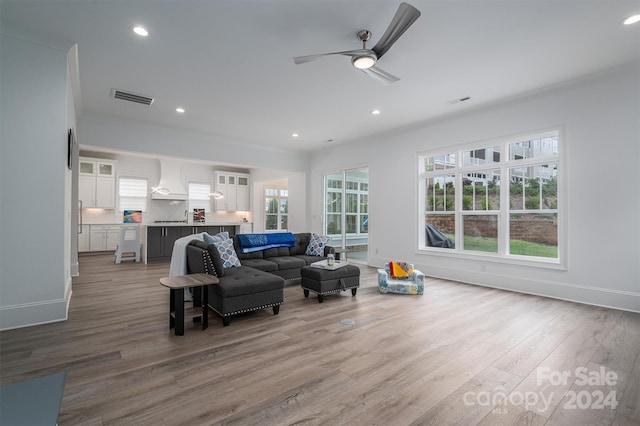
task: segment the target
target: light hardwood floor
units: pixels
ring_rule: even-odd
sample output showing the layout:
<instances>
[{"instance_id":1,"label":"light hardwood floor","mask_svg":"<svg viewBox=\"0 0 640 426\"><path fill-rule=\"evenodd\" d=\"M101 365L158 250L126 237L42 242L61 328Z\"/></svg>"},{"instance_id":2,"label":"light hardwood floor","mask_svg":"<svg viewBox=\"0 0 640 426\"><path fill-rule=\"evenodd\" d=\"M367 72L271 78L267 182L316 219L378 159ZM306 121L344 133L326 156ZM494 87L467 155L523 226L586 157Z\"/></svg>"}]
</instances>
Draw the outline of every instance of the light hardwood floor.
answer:
<instances>
[{"instance_id":1,"label":"light hardwood floor","mask_svg":"<svg viewBox=\"0 0 640 426\"><path fill-rule=\"evenodd\" d=\"M168 274L168 264L113 264L113 256L92 255L80 257L81 276L73 279L73 292L68 321L0 332L1 385L63 371L68 373L59 421L59 425L289 425L293 424L360 425L500 425L519 424L542 425L640 425L640 314L614 310L428 278L424 296L379 295L375 268L362 267L361 287L354 298L349 292L327 297L322 305L313 297L305 298L298 284L285 287L285 303L276 317L269 309L232 318L230 327L223 327L219 318L211 312L207 331L187 320L184 336L175 336L168 326L168 290L159 284L159 278ZM356 322L351 326L340 323L346 319ZM585 383L584 376L592 377L592 383ZM608 384L593 380L608 378Z\"/></svg>"}]
</instances>

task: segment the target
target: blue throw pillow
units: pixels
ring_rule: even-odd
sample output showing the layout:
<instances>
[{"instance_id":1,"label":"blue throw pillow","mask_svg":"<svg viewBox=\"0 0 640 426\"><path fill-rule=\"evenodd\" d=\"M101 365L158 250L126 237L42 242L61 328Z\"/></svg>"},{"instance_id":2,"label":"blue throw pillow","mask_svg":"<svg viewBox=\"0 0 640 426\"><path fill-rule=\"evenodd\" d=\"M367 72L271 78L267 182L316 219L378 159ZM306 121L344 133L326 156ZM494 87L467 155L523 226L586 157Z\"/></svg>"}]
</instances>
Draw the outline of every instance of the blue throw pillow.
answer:
<instances>
[{"instance_id":1,"label":"blue throw pillow","mask_svg":"<svg viewBox=\"0 0 640 426\"><path fill-rule=\"evenodd\" d=\"M225 239L227 240L218 241L213 243L219 252L224 268L230 268L238 266L241 266L241 264L234 249L233 243L233 239Z\"/></svg>"},{"instance_id":2,"label":"blue throw pillow","mask_svg":"<svg viewBox=\"0 0 640 426\"><path fill-rule=\"evenodd\" d=\"M330 241L330 238L326 236L322 236L312 233L311 238L306 250L305 254L311 256L324 256L324 248L326 244Z\"/></svg>"}]
</instances>

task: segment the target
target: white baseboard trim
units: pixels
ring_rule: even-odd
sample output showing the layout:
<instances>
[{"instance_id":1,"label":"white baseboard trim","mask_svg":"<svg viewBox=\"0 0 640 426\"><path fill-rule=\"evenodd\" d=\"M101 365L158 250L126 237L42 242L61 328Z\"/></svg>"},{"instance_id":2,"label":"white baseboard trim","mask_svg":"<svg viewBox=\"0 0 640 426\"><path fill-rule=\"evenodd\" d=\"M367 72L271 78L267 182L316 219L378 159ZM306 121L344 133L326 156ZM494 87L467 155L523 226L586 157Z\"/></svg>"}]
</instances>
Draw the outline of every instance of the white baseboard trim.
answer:
<instances>
[{"instance_id":1,"label":"white baseboard trim","mask_svg":"<svg viewBox=\"0 0 640 426\"><path fill-rule=\"evenodd\" d=\"M555 281L534 279L521 276L514 276L484 272L475 272L432 265L428 267L416 264L416 268L421 270L425 274L425 278L431 277L456 281L464 283L534 295L603 307L633 312L640 312L640 293L617 290ZM384 260L375 259L374 264L385 264Z\"/></svg>"},{"instance_id":2,"label":"white baseboard trim","mask_svg":"<svg viewBox=\"0 0 640 426\"><path fill-rule=\"evenodd\" d=\"M68 310L72 292L68 291L64 299L57 299L38 302L6 306L0 307L0 331L8 330L49 323L64 321L68 319Z\"/></svg>"}]
</instances>

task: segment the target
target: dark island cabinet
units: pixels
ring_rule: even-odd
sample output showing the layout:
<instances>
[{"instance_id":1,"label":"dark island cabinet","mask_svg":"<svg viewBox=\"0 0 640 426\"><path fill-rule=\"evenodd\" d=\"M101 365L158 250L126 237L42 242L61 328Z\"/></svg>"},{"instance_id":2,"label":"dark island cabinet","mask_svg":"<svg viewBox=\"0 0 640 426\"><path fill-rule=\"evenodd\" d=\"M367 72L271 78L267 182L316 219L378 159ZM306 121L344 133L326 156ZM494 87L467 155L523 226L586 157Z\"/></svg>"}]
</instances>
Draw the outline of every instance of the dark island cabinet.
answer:
<instances>
[{"instance_id":1,"label":"dark island cabinet","mask_svg":"<svg viewBox=\"0 0 640 426\"><path fill-rule=\"evenodd\" d=\"M228 232L231 238L236 234L236 226L192 225L194 226L149 226L147 229L147 234L146 238L147 262L170 260L172 253L174 244L177 239L191 235L206 232L210 235L215 235L221 232Z\"/></svg>"},{"instance_id":2,"label":"dark island cabinet","mask_svg":"<svg viewBox=\"0 0 640 426\"><path fill-rule=\"evenodd\" d=\"M148 227L147 232L147 261L151 261L170 260L174 244L176 240L182 237L182 227L176 226L163 226L161 227Z\"/></svg>"}]
</instances>

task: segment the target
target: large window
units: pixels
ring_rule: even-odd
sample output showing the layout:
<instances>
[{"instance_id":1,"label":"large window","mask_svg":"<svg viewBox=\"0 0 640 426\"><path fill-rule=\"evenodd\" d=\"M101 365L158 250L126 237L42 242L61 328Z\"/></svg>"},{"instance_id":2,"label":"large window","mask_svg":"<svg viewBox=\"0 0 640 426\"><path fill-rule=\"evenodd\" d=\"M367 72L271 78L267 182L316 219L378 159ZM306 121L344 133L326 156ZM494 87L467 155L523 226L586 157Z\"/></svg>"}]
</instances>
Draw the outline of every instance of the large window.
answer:
<instances>
[{"instance_id":1,"label":"large window","mask_svg":"<svg viewBox=\"0 0 640 426\"><path fill-rule=\"evenodd\" d=\"M204 209L206 214L211 211L211 200L210 196L211 190L211 184L207 183L189 182L188 188L189 196L189 209L191 213L195 209Z\"/></svg>"},{"instance_id":2,"label":"large window","mask_svg":"<svg viewBox=\"0 0 640 426\"><path fill-rule=\"evenodd\" d=\"M421 216L420 231L420 249L456 253L480 253L493 256L541 260L554 263L559 262L559 205L558 192L559 170L559 131L550 132L514 138L500 142L480 144L446 152L425 153L419 156L419 177Z\"/></svg>"},{"instance_id":3,"label":"large window","mask_svg":"<svg viewBox=\"0 0 640 426\"><path fill-rule=\"evenodd\" d=\"M147 211L147 200L148 196L147 185L147 178L135 178L119 177L119 210Z\"/></svg>"},{"instance_id":4,"label":"large window","mask_svg":"<svg viewBox=\"0 0 640 426\"><path fill-rule=\"evenodd\" d=\"M269 231L288 230L288 190L284 189L268 188L265 191L265 230Z\"/></svg>"}]
</instances>

